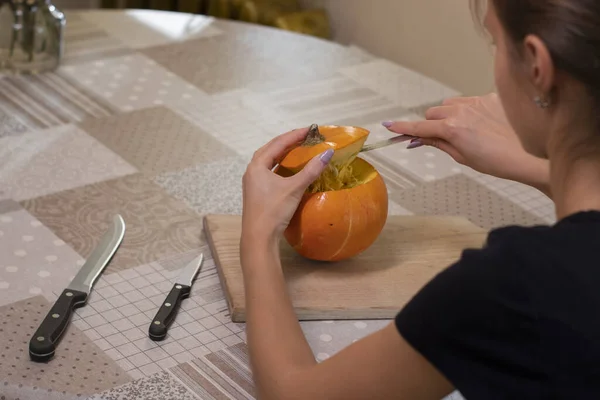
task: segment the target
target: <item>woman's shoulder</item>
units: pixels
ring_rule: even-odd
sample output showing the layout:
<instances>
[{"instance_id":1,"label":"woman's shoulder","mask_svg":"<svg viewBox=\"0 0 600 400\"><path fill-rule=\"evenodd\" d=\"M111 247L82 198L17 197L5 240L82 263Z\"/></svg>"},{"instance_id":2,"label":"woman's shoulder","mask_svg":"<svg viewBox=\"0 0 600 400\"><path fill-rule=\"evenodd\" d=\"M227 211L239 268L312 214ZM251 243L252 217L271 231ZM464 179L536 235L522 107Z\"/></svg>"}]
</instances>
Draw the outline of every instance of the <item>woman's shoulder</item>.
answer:
<instances>
[{"instance_id":1,"label":"woman's shoulder","mask_svg":"<svg viewBox=\"0 0 600 400\"><path fill-rule=\"evenodd\" d=\"M512 304L515 309L525 308L538 313L550 307L556 309L556 305L548 305L556 300L562 304L570 304L574 302L585 302L600 306L600 295L597 295L597 287L600 283L600 271L597 253L600 246L600 212L593 211L574 214L552 225L524 226L507 226L490 231L485 245L478 249L465 249L456 261L432 280L424 291L437 298L436 294L453 292L455 287L461 288L455 295L467 300L485 303L491 301L497 304Z\"/></svg>"},{"instance_id":2,"label":"woman's shoulder","mask_svg":"<svg viewBox=\"0 0 600 400\"><path fill-rule=\"evenodd\" d=\"M539 376L567 373L574 381L585 382L587 374L596 374L588 368L564 370L565 365L591 365L590 360L597 361L600 350L597 339L600 335L600 325L591 316L600 306L600 271L596 255L600 242L600 212L574 214L551 226L508 226L492 230L489 234L487 242L481 249L466 249L456 262L432 279L396 316L395 323L401 335L449 378L466 397L490 397L490 382L502 383L493 390L495 395L504 391L507 398L515 398L514 394L539 393L540 387L535 379L523 380L519 370L540 371ZM481 379L473 379L473 371L478 371ZM564 343L577 343L578 347L569 346Z\"/></svg>"},{"instance_id":3,"label":"woman's shoulder","mask_svg":"<svg viewBox=\"0 0 600 400\"><path fill-rule=\"evenodd\" d=\"M566 259L572 259L574 253L584 255L591 250L595 251L596 247L600 241L600 211L588 211L573 214L562 219L552 225L518 226L514 225L497 228L490 231L484 247L478 251L468 250L465 254L470 255L478 253L480 257L488 257L492 260L504 260L503 266L508 258L514 261L519 260L523 261L530 265L542 264L547 265Z\"/></svg>"},{"instance_id":4,"label":"woman's shoulder","mask_svg":"<svg viewBox=\"0 0 600 400\"><path fill-rule=\"evenodd\" d=\"M482 299L499 303L520 303L525 306L532 307L550 292L558 290L568 297L570 290L579 290L575 282L587 281L600 282L600 268L597 268L597 250L600 243L600 212L589 212L572 215L552 225L524 226L506 226L491 230L484 245L480 248L466 248L455 261L431 280L415 298L436 300L450 296L467 301L482 301ZM564 285L571 281L574 285Z\"/></svg>"}]
</instances>

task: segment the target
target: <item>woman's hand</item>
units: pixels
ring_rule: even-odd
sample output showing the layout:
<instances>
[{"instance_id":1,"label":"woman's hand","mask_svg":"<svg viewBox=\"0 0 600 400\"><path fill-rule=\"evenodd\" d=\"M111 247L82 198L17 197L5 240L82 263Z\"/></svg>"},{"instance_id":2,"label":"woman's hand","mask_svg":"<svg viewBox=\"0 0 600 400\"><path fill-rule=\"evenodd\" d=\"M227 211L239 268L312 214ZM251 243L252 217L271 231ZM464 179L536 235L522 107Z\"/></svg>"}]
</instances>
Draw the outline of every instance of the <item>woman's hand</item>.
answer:
<instances>
[{"instance_id":1,"label":"woman's hand","mask_svg":"<svg viewBox=\"0 0 600 400\"><path fill-rule=\"evenodd\" d=\"M528 154L523 148L516 134L507 120L498 96L494 93L481 97L464 97L448 99L440 106L430 108L426 113L426 121L410 121L384 122L384 126L396 133L415 136L408 148L414 148L424 145L434 146L447 153L458 162L480 172L502 178L518 181L535 187L547 193L549 181L549 162Z\"/></svg>"},{"instance_id":2,"label":"woman's hand","mask_svg":"<svg viewBox=\"0 0 600 400\"><path fill-rule=\"evenodd\" d=\"M286 228L297 208L306 189L322 172L333 155L333 150L329 150L311 160L300 172L290 177L282 177L272 171L279 161L290 151L304 140L308 132L308 127L287 132L275 138L256 151L243 176L243 199L242 236L262 240L276 240Z\"/></svg>"}]
</instances>

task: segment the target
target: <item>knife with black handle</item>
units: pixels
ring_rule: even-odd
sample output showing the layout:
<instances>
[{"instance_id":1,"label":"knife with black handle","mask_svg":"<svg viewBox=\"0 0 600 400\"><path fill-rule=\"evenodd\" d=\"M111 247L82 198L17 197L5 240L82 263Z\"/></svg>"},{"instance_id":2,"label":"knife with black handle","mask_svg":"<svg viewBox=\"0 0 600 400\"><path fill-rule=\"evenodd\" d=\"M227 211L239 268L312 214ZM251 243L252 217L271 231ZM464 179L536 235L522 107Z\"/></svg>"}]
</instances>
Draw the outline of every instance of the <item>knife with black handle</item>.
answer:
<instances>
[{"instance_id":1,"label":"knife with black handle","mask_svg":"<svg viewBox=\"0 0 600 400\"><path fill-rule=\"evenodd\" d=\"M45 361L49 359L54 355L57 343L70 321L74 309L83 306L87 300L88 294L80 291L65 289L56 301L51 309L34 334L30 342L29 347L30 356L33 361Z\"/></svg>"},{"instance_id":2,"label":"knife with black handle","mask_svg":"<svg viewBox=\"0 0 600 400\"><path fill-rule=\"evenodd\" d=\"M149 328L149 338L154 341L161 341L166 338L168 329L174 320L182 300L188 297L190 293L192 284L194 279L201 267L203 260L203 253L184 268L167 296L160 307L152 321Z\"/></svg>"},{"instance_id":3,"label":"knife with black handle","mask_svg":"<svg viewBox=\"0 0 600 400\"><path fill-rule=\"evenodd\" d=\"M116 215L111 225L78 273L58 298L32 337L29 343L29 353L31 361L40 362L46 362L54 356L58 343L69 323L74 310L85 305L96 280L108 264L121 243L125 232L125 224L121 215Z\"/></svg>"}]
</instances>

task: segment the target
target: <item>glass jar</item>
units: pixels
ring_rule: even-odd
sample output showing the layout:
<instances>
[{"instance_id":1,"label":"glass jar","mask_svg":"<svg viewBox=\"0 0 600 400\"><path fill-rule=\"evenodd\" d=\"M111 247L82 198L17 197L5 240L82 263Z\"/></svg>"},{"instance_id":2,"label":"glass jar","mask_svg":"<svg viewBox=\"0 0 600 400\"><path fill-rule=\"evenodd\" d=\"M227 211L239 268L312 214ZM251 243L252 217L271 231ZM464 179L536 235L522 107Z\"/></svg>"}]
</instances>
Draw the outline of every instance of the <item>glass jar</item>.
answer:
<instances>
[{"instance_id":1,"label":"glass jar","mask_svg":"<svg viewBox=\"0 0 600 400\"><path fill-rule=\"evenodd\" d=\"M64 43L64 28L66 20L64 14L51 4L51 0L0 0L0 68L14 73L31 74L49 71L56 69L62 59Z\"/></svg>"}]
</instances>

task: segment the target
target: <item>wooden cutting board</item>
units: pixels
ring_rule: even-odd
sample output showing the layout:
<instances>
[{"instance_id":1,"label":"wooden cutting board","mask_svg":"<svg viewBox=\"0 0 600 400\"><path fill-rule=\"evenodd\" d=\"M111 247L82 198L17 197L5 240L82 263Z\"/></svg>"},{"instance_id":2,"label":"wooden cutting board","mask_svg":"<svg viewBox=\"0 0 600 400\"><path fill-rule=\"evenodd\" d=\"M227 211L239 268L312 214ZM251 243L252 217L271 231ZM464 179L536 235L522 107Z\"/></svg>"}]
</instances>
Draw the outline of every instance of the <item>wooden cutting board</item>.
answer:
<instances>
[{"instance_id":1,"label":"wooden cutting board","mask_svg":"<svg viewBox=\"0 0 600 400\"><path fill-rule=\"evenodd\" d=\"M457 260L464 248L482 248L488 233L462 217L416 216L390 216L385 227L377 241L367 250L353 259L332 263L310 261L300 256L282 239L281 260L290 295L299 320L366 319L391 319L430 279ZM233 322L245 322L245 305L243 279L239 257L239 245L241 230L241 216L229 215L209 215L204 218L204 227L225 294Z\"/></svg>"}]
</instances>

